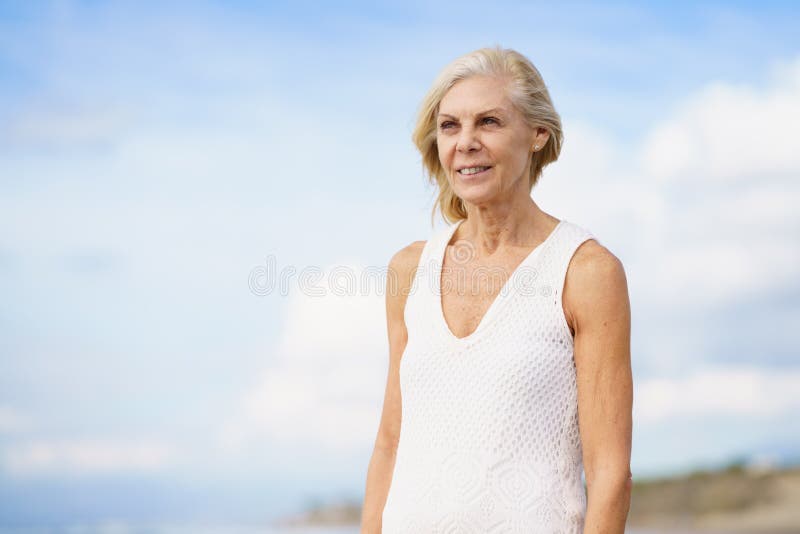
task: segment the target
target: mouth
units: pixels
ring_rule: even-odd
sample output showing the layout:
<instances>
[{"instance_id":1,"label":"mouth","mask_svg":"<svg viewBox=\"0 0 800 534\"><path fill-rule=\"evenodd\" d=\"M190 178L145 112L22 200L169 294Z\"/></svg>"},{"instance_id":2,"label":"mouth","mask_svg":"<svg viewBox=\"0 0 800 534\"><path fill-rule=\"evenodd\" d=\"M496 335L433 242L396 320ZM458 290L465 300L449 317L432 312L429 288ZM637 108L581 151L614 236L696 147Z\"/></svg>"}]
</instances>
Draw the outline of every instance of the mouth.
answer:
<instances>
[{"instance_id":1,"label":"mouth","mask_svg":"<svg viewBox=\"0 0 800 534\"><path fill-rule=\"evenodd\" d=\"M457 170L457 173L463 177L468 178L472 178L484 175L493 167L490 166L475 166L471 167L465 167Z\"/></svg>"}]
</instances>

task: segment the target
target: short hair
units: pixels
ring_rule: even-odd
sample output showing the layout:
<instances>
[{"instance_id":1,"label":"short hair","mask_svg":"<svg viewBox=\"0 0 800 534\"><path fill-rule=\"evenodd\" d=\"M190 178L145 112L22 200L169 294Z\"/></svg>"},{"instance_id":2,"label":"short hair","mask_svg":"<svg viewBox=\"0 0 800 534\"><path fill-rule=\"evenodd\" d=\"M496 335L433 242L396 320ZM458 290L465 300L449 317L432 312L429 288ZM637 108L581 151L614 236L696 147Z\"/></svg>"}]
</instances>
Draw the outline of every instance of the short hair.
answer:
<instances>
[{"instance_id":1,"label":"short hair","mask_svg":"<svg viewBox=\"0 0 800 534\"><path fill-rule=\"evenodd\" d=\"M543 166L557 160L563 143L563 134L560 116L555 110L547 88L538 70L528 58L516 51L495 45L473 51L454 60L442 70L420 104L416 124L413 131L412 140L422 155L422 164L431 183L438 185L438 197L431 214L432 223L437 207L446 221L453 222L468 217L463 202L452 190L440 162L436 140L437 118L441 101L449 89L462 80L475 76L490 76L508 80L508 95L515 108L522 113L524 120L533 128L542 127L548 130L549 137L543 148L533 153L529 182L529 192L541 177Z\"/></svg>"}]
</instances>

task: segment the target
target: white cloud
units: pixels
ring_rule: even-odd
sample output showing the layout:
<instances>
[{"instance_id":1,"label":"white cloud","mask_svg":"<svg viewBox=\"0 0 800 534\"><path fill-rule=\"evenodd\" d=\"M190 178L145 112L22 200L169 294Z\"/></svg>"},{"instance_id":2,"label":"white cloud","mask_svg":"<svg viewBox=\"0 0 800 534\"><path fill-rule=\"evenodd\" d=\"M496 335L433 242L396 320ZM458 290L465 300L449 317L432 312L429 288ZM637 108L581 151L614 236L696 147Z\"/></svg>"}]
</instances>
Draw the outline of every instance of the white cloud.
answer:
<instances>
[{"instance_id":1,"label":"white cloud","mask_svg":"<svg viewBox=\"0 0 800 534\"><path fill-rule=\"evenodd\" d=\"M764 417L779 416L793 416L800 407L800 369L765 370L754 366L720 366L701 368L687 376L675 378L654 378L637 381L634 396L634 418L641 422L652 422L676 418L697 418L722 416Z\"/></svg>"},{"instance_id":2,"label":"white cloud","mask_svg":"<svg viewBox=\"0 0 800 534\"><path fill-rule=\"evenodd\" d=\"M682 183L689 187L698 179L726 183L739 178L785 173L796 173L800 171L800 153L795 149L800 123L800 61L773 64L771 85L760 91L748 85L733 85L721 82L711 83L679 106L676 115L656 126L647 136L641 155L644 170L648 176Z\"/></svg>"},{"instance_id":3,"label":"white cloud","mask_svg":"<svg viewBox=\"0 0 800 534\"><path fill-rule=\"evenodd\" d=\"M633 300L666 310L716 310L741 300L782 290L800 280L800 209L800 153L793 147L800 132L800 57L791 62L773 64L772 75L763 89L713 81L678 105L675 111L643 134L641 144L617 142L607 130L577 121L565 122L566 140L561 160L545 172L543 181L534 191L534 197L544 209L587 226L625 264Z\"/></svg>"},{"instance_id":4,"label":"white cloud","mask_svg":"<svg viewBox=\"0 0 800 534\"><path fill-rule=\"evenodd\" d=\"M316 286L326 292L326 296L310 296L307 288L293 293L287 307L286 323L272 360L255 387L242 396L239 411L223 424L220 440L224 449L234 453L263 441L271 444L306 446L313 443L316 448L334 451L351 451L368 446L374 441L388 364L388 354L383 293L385 284L373 284L373 290L348 290L342 295L332 295L329 281ZM363 267L338 263L337 267L352 274L355 280L365 280ZM329 280L331 268L325 268L325 280Z\"/></svg>"},{"instance_id":5,"label":"white cloud","mask_svg":"<svg viewBox=\"0 0 800 534\"><path fill-rule=\"evenodd\" d=\"M37 440L11 445L3 453L2 462L4 470L11 474L25 476L48 475L88 475L151 472L160 471L167 466L176 455L172 446L157 440L136 440L88 439L69 439Z\"/></svg>"}]
</instances>

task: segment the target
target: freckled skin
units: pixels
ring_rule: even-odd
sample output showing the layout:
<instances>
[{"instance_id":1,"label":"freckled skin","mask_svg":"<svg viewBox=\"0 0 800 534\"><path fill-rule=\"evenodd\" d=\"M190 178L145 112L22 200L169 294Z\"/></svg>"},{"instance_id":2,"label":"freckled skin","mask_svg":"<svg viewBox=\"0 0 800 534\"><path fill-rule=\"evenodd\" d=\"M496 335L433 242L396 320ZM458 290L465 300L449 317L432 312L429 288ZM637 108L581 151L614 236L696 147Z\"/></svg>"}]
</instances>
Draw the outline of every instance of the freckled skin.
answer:
<instances>
[{"instance_id":1,"label":"freckled skin","mask_svg":"<svg viewBox=\"0 0 800 534\"><path fill-rule=\"evenodd\" d=\"M452 239L454 243L463 240L473 244L473 257L467 262L459 262L457 267L471 283L469 292L447 291L442 298L443 313L454 334L461 338L475 330L506 280L502 276L484 280L472 274L481 269L500 269L508 276L536 244L541 243L559 220L541 211L530 196L529 180L531 160L535 144L541 149L548 141L549 133L545 128L534 129L525 122L523 116L513 105L507 93L507 81L494 77L475 76L458 82L448 90L440 103L437 118L437 144L439 159L454 193L464 200L470 213L469 220L458 228ZM489 170L472 177L460 174L457 169L473 166L491 166ZM445 259L443 282L449 283L450 260L449 253Z\"/></svg>"}]
</instances>

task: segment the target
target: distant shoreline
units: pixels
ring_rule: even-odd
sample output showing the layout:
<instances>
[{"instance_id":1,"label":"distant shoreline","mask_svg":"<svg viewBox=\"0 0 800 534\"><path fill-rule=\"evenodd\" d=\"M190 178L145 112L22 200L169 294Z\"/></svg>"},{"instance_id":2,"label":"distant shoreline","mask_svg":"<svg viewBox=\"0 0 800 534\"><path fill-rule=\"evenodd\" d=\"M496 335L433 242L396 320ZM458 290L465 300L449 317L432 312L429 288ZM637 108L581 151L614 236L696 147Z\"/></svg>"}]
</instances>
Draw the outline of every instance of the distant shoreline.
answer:
<instances>
[{"instance_id":1,"label":"distant shoreline","mask_svg":"<svg viewBox=\"0 0 800 534\"><path fill-rule=\"evenodd\" d=\"M680 476L635 480L626 532L638 534L800 534L800 465L785 467L763 466L751 466L736 462L720 469L694 471ZM299 514L282 518L271 527L297 533L300 528L346 528L360 525L361 502L339 501L313 507Z\"/></svg>"}]
</instances>

